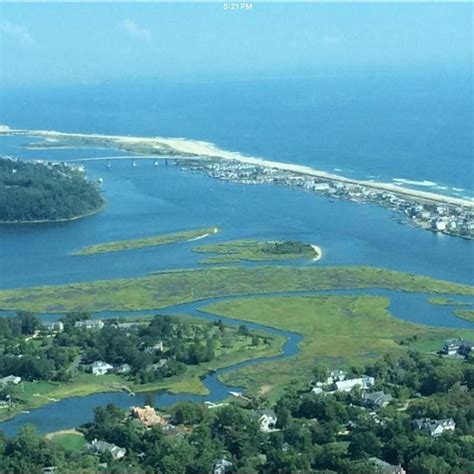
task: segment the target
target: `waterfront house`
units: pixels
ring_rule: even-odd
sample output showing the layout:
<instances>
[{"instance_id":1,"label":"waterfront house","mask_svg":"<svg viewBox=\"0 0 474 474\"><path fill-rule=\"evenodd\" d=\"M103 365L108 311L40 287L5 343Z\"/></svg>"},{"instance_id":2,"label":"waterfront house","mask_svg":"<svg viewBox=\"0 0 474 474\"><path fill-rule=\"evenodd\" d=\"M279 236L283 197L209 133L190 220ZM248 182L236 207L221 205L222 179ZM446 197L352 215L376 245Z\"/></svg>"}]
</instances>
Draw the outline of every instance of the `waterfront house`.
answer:
<instances>
[{"instance_id":1,"label":"waterfront house","mask_svg":"<svg viewBox=\"0 0 474 474\"><path fill-rule=\"evenodd\" d=\"M388 405L393 399L393 398L390 394L386 394L382 391L376 391L378 392L367 393L363 393L361 398L364 405L370 408L382 408Z\"/></svg>"},{"instance_id":2,"label":"waterfront house","mask_svg":"<svg viewBox=\"0 0 474 474\"><path fill-rule=\"evenodd\" d=\"M125 363L123 364L122 364L115 369L118 374L126 374L130 373L131 369L131 367L129 364Z\"/></svg>"},{"instance_id":3,"label":"waterfront house","mask_svg":"<svg viewBox=\"0 0 474 474\"><path fill-rule=\"evenodd\" d=\"M94 320L90 319L92 320L84 320L76 321L74 325L74 327L83 329L94 330L99 330L103 328L105 323L101 320Z\"/></svg>"},{"instance_id":4,"label":"waterfront house","mask_svg":"<svg viewBox=\"0 0 474 474\"><path fill-rule=\"evenodd\" d=\"M456 339L450 339L446 340L441 350L441 353L449 356L460 355L468 355L472 348L472 344L461 339L454 338Z\"/></svg>"},{"instance_id":5,"label":"waterfront house","mask_svg":"<svg viewBox=\"0 0 474 474\"><path fill-rule=\"evenodd\" d=\"M432 437L436 437L441 436L444 432L449 431L454 432L456 425L455 421L451 418L443 419L439 420L435 420L428 418L421 418L413 420L413 427L415 430L422 431L428 433Z\"/></svg>"},{"instance_id":6,"label":"waterfront house","mask_svg":"<svg viewBox=\"0 0 474 474\"><path fill-rule=\"evenodd\" d=\"M17 385L21 382L22 378L18 376L10 375L0 379L0 386L5 386L9 384Z\"/></svg>"},{"instance_id":7,"label":"waterfront house","mask_svg":"<svg viewBox=\"0 0 474 474\"><path fill-rule=\"evenodd\" d=\"M358 378L343 380L339 381L335 383L336 389L337 391L350 392L353 388L358 387L362 390L367 390L375 384L374 378L366 375Z\"/></svg>"},{"instance_id":8,"label":"waterfront house","mask_svg":"<svg viewBox=\"0 0 474 474\"><path fill-rule=\"evenodd\" d=\"M118 460L124 457L126 453L126 448L122 448L114 444L103 441L101 441L94 439L91 443L87 445L87 449L92 452L96 454L100 454L108 452L114 460Z\"/></svg>"},{"instance_id":9,"label":"waterfront house","mask_svg":"<svg viewBox=\"0 0 474 474\"><path fill-rule=\"evenodd\" d=\"M324 382L316 382L315 386L318 387L324 387L332 385L339 381L345 380L346 374L343 370L337 369L333 369L335 370L331 370L327 378Z\"/></svg>"},{"instance_id":10,"label":"waterfront house","mask_svg":"<svg viewBox=\"0 0 474 474\"><path fill-rule=\"evenodd\" d=\"M145 427L149 428L156 425L164 426L168 424L167 420L158 414L156 412L154 408L147 405L146 404L143 408L139 407L132 407L131 412L132 416L136 418L142 422Z\"/></svg>"},{"instance_id":11,"label":"waterfront house","mask_svg":"<svg viewBox=\"0 0 474 474\"><path fill-rule=\"evenodd\" d=\"M49 331L53 333L60 333L64 331L64 324L60 321L56 321L45 325L48 330Z\"/></svg>"},{"instance_id":12,"label":"waterfront house","mask_svg":"<svg viewBox=\"0 0 474 474\"><path fill-rule=\"evenodd\" d=\"M95 375L102 375L106 374L113 369L113 366L103 361L95 361L91 366L91 373Z\"/></svg>"}]
</instances>

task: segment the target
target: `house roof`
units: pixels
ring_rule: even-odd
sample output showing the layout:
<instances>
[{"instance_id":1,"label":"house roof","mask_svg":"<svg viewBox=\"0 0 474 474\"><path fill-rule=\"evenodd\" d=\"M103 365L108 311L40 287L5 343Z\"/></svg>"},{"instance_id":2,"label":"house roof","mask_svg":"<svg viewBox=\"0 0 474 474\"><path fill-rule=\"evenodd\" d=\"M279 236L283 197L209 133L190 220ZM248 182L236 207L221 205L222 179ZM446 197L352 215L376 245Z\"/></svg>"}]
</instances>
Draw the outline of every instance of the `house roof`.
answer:
<instances>
[{"instance_id":1,"label":"house roof","mask_svg":"<svg viewBox=\"0 0 474 474\"><path fill-rule=\"evenodd\" d=\"M277 418L275 412L271 409L261 409L263 410L258 410L258 415L263 416L265 416L273 418Z\"/></svg>"}]
</instances>

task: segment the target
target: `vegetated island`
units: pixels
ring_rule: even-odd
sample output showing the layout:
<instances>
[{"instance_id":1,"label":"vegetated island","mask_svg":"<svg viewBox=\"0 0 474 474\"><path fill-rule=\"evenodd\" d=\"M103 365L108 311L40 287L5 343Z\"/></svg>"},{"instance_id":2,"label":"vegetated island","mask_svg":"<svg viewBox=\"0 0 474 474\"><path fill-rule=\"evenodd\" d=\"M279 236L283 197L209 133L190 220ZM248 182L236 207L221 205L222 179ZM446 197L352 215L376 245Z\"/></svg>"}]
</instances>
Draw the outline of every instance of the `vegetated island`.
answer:
<instances>
[{"instance_id":1,"label":"vegetated island","mask_svg":"<svg viewBox=\"0 0 474 474\"><path fill-rule=\"evenodd\" d=\"M455 316L461 319L468 320L466 321L474 322L474 310L458 310L454 311Z\"/></svg>"},{"instance_id":2,"label":"vegetated island","mask_svg":"<svg viewBox=\"0 0 474 474\"><path fill-rule=\"evenodd\" d=\"M274 261L279 260L310 259L315 261L320 259L322 253L320 247L307 243L295 241L267 241L245 240L236 240L206 245L193 248L193 252L214 254L201 261L201 263L209 264L224 263L232 263L242 261Z\"/></svg>"},{"instance_id":3,"label":"vegetated island","mask_svg":"<svg viewBox=\"0 0 474 474\"><path fill-rule=\"evenodd\" d=\"M443 297L434 297L428 299L428 303L435 305L452 306L461 306L470 305L470 303L469 302L459 301L451 298Z\"/></svg>"},{"instance_id":4,"label":"vegetated island","mask_svg":"<svg viewBox=\"0 0 474 474\"><path fill-rule=\"evenodd\" d=\"M474 202L470 199L411 189L397 184L364 180L357 180L315 169L307 166L273 161L232 152L221 149L211 143L180 138L140 137L69 133L41 130L11 129L3 124L0 128L0 134L28 136L44 138L44 142L33 146L38 147L104 147L128 152L137 155L144 155L135 159L173 159L185 169L200 171L214 178L248 184L272 183L323 194L332 199L338 198L359 202L375 203L396 212L402 216L402 221L421 228L469 239L474 238ZM99 160L103 157L77 160L82 162ZM129 159L129 157L115 157L112 159Z\"/></svg>"},{"instance_id":5,"label":"vegetated island","mask_svg":"<svg viewBox=\"0 0 474 474\"><path fill-rule=\"evenodd\" d=\"M104 205L104 201L100 194L98 185L87 180L83 168L64 163L52 162L15 160L7 157L0 157L0 223L31 223L64 221L77 219L98 212Z\"/></svg>"},{"instance_id":6,"label":"vegetated island","mask_svg":"<svg viewBox=\"0 0 474 474\"><path fill-rule=\"evenodd\" d=\"M373 267L341 266L323 267L318 266L290 267L269 266L253 267L233 266L235 267L212 267L201 269L173 270L163 271L144 277L104 280L53 286L0 290L0 309L4 310L41 312L102 311L153 310L177 304L201 300L207 298L282 292L308 291L342 289L384 288L402 291L474 296L474 286L435 279L425 276L406 273Z\"/></svg>"},{"instance_id":7,"label":"vegetated island","mask_svg":"<svg viewBox=\"0 0 474 474\"><path fill-rule=\"evenodd\" d=\"M74 255L80 256L116 252L138 249L176 243L186 241L200 240L219 231L218 227L203 228L166 234L161 234L142 238L102 243L86 247L74 253Z\"/></svg>"}]
</instances>

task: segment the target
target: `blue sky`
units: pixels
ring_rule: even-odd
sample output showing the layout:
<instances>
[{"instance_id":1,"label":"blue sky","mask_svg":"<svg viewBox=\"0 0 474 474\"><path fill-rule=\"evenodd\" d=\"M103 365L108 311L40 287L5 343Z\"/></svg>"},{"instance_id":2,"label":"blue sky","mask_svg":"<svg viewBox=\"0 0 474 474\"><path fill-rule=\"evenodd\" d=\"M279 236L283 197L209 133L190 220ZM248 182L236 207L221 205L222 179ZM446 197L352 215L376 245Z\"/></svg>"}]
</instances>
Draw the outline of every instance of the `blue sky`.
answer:
<instances>
[{"instance_id":1,"label":"blue sky","mask_svg":"<svg viewBox=\"0 0 474 474\"><path fill-rule=\"evenodd\" d=\"M445 3L337 4L320 3L284 4L254 3L251 11L227 11L222 3L198 4L123 4L78 3L16 4L0 3L0 80L2 84L67 83L87 83L121 79L176 77L190 79L209 77L242 77L314 74L366 70L390 70L401 71L434 68L438 70L461 69L468 71L472 64L472 21L473 5Z\"/></svg>"}]
</instances>

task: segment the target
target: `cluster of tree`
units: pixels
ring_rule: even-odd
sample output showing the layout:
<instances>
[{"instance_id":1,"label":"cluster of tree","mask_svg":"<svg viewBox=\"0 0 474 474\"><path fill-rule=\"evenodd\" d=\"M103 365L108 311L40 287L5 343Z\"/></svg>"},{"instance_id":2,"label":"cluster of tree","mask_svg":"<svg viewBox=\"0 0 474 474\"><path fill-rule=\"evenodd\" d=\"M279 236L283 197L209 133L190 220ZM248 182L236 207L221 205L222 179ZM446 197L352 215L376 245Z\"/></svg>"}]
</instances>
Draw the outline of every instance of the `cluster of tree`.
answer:
<instances>
[{"instance_id":1,"label":"cluster of tree","mask_svg":"<svg viewBox=\"0 0 474 474\"><path fill-rule=\"evenodd\" d=\"M354 367L349 376L365 373L375 377L376 383L373 390L383 391L394 396L394 402L376 413L364 408L360 390L355 389L349 393L337 393L330 395L315 395L307 390L302 392L292 390L279 400L275 408L283 434L289 428L300 433L310 433L312 442L333 447L343 439L349 443L346 452L333 453L331 463L324 461L325 456L314 461L311 467L319 469L331 469L344 472L347 462L366 462L373 456L395 465L402 464L409 473L474 472L474 397L473 392L474 366L472 357L465 362L442 359L411 352L403 356L386 356L376 362L365 367ZM456 424L455 432L447 432L438 437L432 437L427 433L414 429L413 420L418 418L429 418L435 420L453 418ZM316 378L323 381L328 374L327 369L318 365L315 371Z\"/></svg>"},{"instance_id":2,"label":"cluster of tree","mask_svg":"<svg viewBox=\"0 0 474 474\"><path fill-rule=\"evenodd\" d=\"M86 180L83 173L67 165L58 163L42 163L0 158L0 221L12 222L17 221L54 220L67 219L87 214L100 208L103 204L103 200L96 185Z\"/></svg>"},{"instance_id":3,"label":"cluster of tree","mask_svg":"<svg viewBox=\"0 0 474 474\"><path fill-rule=\"evenodd\" d=\"M30 473L41 473L42 468L46 467L55 466L58 472L97 472L99 467L99 461L95 456L84 453L75 452L65 449L58 444L52 442L39 435L32 426L25 426L15 438L6 438L3 433L0 433L0 472L5 473L19 474Z\"/></svg>"},{"instance_id":4,"label":"cluster of tree","mask_svg":"<svg viewBox=\"0 0 474 474\"><path fill-rule=\"evenodd\" d=\"M353 368L354 375L363 371L376 375L378 382L376 388L391 392L396 398L395 404L379 410L376 415L362 406L360 390L321 396L309 392L309 388L298 390L292 387L279 399L274 408L278 418L278 432L263 433L254 410L263 402L254 399L249 405L231 404L210 410L203 405L190 402L179 403L170 409L170 423L184 427L180 435L171 434L158 425L148 430L127 412L112 405L96 408L94 421L80 427L87 440L100 439L127 449L125 458L116 461L106 452L95 458L87 452L74 455L39 437L29 429L25 429L13 440L0 439L0 472L38 472L42 467L53 465L66 471L97 469L99 463L107 463L107 472L162 472L195 474L212 471L218 461L224 459L229 462L226 472L251 472L270 473L302 472L379 473L370 458L376 457L393 464L402 464L409 474L474 472L474 398L471 390L462 388L472 383L472 360L461 363L411 354L400 357L388 356L366 367ZM416 417L455 418L456 431L436 438L413 429L411 422ZM153 328L161 338L175 329L165 325ZM320 366L314 371L318 377L324 377L325 369ZM425 390L423 396L416 390Z\"/></svg>"},{"instance_id":5,"label":"cluster of tree","mask_svg":"<svg viewBox=\"0 0 474 474\"><path fill-rule=\"evenodd\" d=\"M282 242L267 242L264 248L264 252L268 253L277 254L305 254L309 252L313 252L311 245L309 244L297 241L286 241Z\"/></svg>"},{"instance_id":6,"label":"cluster of tree","mask_svg":"<svg viewBox=\"0 0 474 474\"><path fill-rule=\"evenodd\" d=\"M15 316L0 318L0 377L12 375L19 376L26 380L47 380L68 381L71 376L68 368L79 354L77 349L73 347L63 347L53 340L43 339L34 339L33 337L42 331L47 332L41 321L35 314L27 312L20 312Z\"/></svg>"},{"instance_id":7,"label":"cluster of tree","mask_svg":"<svg viewBox=\"0 0 474 474\"><path fill-rule=\"evenodd\" d=\"M11 317L0 318L0 376L15 375L27 380L47 380L66 381L71 379L74 371L79 367L86 369L87 365L97 361L103 361L116 366L127 364L131 367L129 376L137 383L155 382L164 378L183 373L188 365L197 365L214 359L217 345L225 346L235 334L252 336L244 325L238 329L231 329L219 323L192 323L166 316L155 317L149 321L139 321L135 324L122 326L115 320L108 320L102 328L89 330L82 327L76 327L76 322L90 319L90 313L73 313L65 315L61 320L64 326L63 331L52 335L35 314L23 312Z\"/></svg>"}]
</instances>

